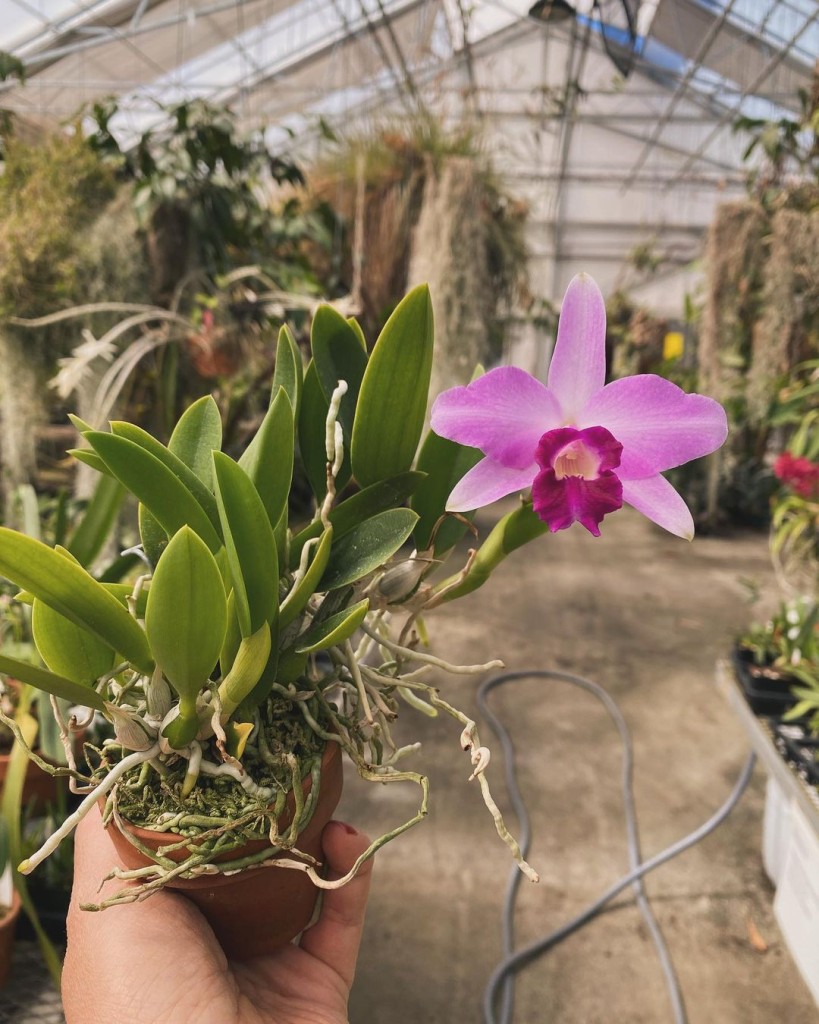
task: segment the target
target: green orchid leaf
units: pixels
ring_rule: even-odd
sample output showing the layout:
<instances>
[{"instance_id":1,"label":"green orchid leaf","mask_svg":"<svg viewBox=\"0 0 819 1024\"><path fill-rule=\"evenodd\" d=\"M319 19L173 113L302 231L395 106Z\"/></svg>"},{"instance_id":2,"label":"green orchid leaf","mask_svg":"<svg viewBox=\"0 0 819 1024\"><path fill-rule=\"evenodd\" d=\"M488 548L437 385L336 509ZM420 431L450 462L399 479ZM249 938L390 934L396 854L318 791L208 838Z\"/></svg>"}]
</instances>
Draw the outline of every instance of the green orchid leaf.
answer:
<instances>
[{"instance_id":1,"label":"green orchid leaf","mask_svg":"<svg viewBox=\"0 0 819 1024\"><path fill-rule=\"evenodd\" d=\"M362 348L360 338L344 317L329 305L320 305L314 317L311 330L311 346L313 359L324 396L329 404L337 384L342 380L347 383L347 391L340 401L338 419L342 428L345 451L342 469L338 476L337 485L339 489L350 476L350 449L355 413L361 384L368 362L366 348Z\"/></svg>"},{"instance_id":2,"label":"green orchid leaf","mask_svg":"<svg viewBox=\"0 0 819 1024\"><path fill-rule=\"evenodd\" d=\"M273 399L258 431L248 447L239 459L239 465L251 480L259 494L266 510L271 527L278 529L282 514L286 512L293 474L294 452L294 422L292 409L286 392L282 386ZM282 527L286 530L287 524L286 519Z\"/></svg>"},{"instance_id":3,"label":"green orchid leaf","mask_svg":"<svg viewBox=\"0 0 819 1024\"><path fill-rule=\"evenodd\" d=\"M0 527L0 575L4 576L79 626L84 628L117 651L143 673L151 673L153 664L145 635L138 624L111 594L79 565L43 544L7 528Z\"/></svg>"},{"instance_id":4,"label":"green orchid leaf","mask_svg":"<svg viewBox=\"0 0 819 1024\"><path fill-rule=\"evenodd\" d=\"M188 488L167 465L144 447L125 437L101 432L89 432L86 437L114 474L139 500L153 516L169 536L174 534L183 526L190 526L205 542L214 554L223 544L209 516Z\"/></svg>"},{"instance_id":5,"label":"green orchid leaf","mask_svg":"<svg viewBox=\"0 0 819 1024\"><path fill-rule=\"evenodd\" d=\"M263 623L270 623L278 611L278 567L275 537L266 509L258 492L246 472L228 456L220 452L213 452L214 480L218 505L225 541L237 615L243 638L258 632Z\"/></svg>"},{"instance_id":6,"label":"green orchid leaf","mask_svg":"<svg viewBox=\"0 0 819 1024\"><path fill-rule=\"evenodd\" d=\"M82 627L78 626L50 607L35 599L32 612L32 633L38 652L48 668L56 674L88 686L112 669L116 662L116 652Z\"/></svg>"},{"instance_id":7,"label":"green orchid leaf","mask_svg":"<svg viewBox=\"0 0 819 1024\"><path fill-rule=\"evenodd\" d=\"M298 430L300 452L306 475L317 501L322 502L327 490L326 477L326 420L329 408L329 404L322 390L315 363L311 360L305 373Z\"/></svg>"},{"instance_id":8,"label":"green orchid leaf","mask_svg":"<svg viewBox=\"0 0 819 1024\"><path fill-rule=\"evenodd\" d=\"M346 322L354 332L365 354L368 350L366 339L364 332L358 320L354 317L348 317Z\"/></svg>"},{"instance_id":9,"label":"green orchid leaf","mask_svg":"<svg viewBox=\"0 0 819 1024\"><path fill-rule=\"evenodd\" d=\"M84 448L82 449L68 449L67 454L71 456L76 460L90 467L101 474L113 478L113 474L99 455L91 449Z\"/></svg>"},{"instance_id":10,"label":"green orchid leaf","mask_svg":"<svg viewBox=\"0 0 819 1024\"><path fill-rule=\"evenodd\" d=\"M83 515L68 544L68 549L82 566L90 567L99 554L112 530L125 495L125 490L119 481L110 476L102 476L98 482Z\"/></svg>"},{"instance_id":11,"label":"green orchid leaf","mask_svg":"<svg viewBox=\"0 0 819 1024\"><path fill-rule=\"evenodd\" d=\"M152 566L156 566L161 555L167 546L169 539L168 534L161 526L156 518L142 503L138 505L138 522L140 537L143 549Z\"/></svg>"},{"instance_id":12,"label":"green orchid leaf","mask_svg":"<svg viewBox=\"0 0 819 1024\"><path fill-rule=\"evenodd\" d=\"M334 536L339 539L360 523L378 513L391 508L400 507L416 490L424 479L424 472L409 471L392 478L372 485L354 494L331 509L328 518L334 529ZM304 543L308 540L321 534L323 528L320 520L315 520L293 537L290 544L290 564L293 569L298 563Z\"/></svg>"},{"instance_id":13,"label":"green orchid leaf","mask_svg":"<svg viewBox=\"0 0 819 1024\"><path fill-rule=\"evenodd\" d=\"M289 398L293 414L294 421L298 422L301 403L304 372L301 352L288 326L284 324L280 330L277 343L276 360L272 383L271 402L275 399L280 387L284 389Z\"/></svg>"},{"instance_id":14,"label":"green orchid leaf","mask_svg":"<svg viewBox=\"0 0 819 1024\"><path fill-rule=\"evenodd\" d=\"M362 382L353 430L351 450L353 474L362 486L390 478L411 468L423 428L431 373L433 345L433 313L428 287L421 285L410 292L398 305L382 331L374 347Z\"/></svg>"},{"instance_id":15,"label":"green orchid leaf","mask_svg":"<svg viewBox=\"0 0 819 1024\"><path fill-rule=\"evenodd\" d=\"M235 593L231 589L227 599L227 626L219 658L221 674L224 678L230 670L234 661L242 639L236 608Z\"/></svg>"},{"instance_id":16,"label":"green orchid leaf","mask_svg":"<svg viewBox=\"0 0 819 1024\"><path fill-rule=\"evenodd\" d=\"M116 581L111 581L100 578L98 582L111 594L115 597L123 607L128 608L128 599L133 595L134 585L130 583L123 583ZM144 614L148 591L150 587L150 581L146 580L141 587L136 599L136 612L137 618L143 618ZM33 606L35 598L31 591L21 590L14 595L14 599L20 603Z\"/></svg>"},{"instance_id":17,"label":"green orchid leaf","mask_svg":"<svg viewBox=\"0 0 819 1024\"><path fill-rule=\"evenodd\" d=\"M277 561L281 573L287 564L288 538L288 524L289 508L286 504L274 529L274 534L276 545L277 557Z\"/></svg>"},{"instance_id":18,"label":"green orchid leaf","mask_svg":"<svg viewBox=\"0 0 819 1024\"><path fill-rule=\"evenodd\" d=\"M69 413L68 418L79 434L82 435L94 429L88 422L82 419L76 414Z\"/></svg>"},{"instance_id":19,"label":"green orchid leaf","mask_svg":"<svg viewBox=\"0 0 819 1024\"><path fill-rule=\"evenodd\" d=\"M222 421L218 406L211 395L206 395L192 403L182 414L173 430L168 445L169 451L179 458L183 464L189 468L209 491L212 486L212 451L222 449Z\"/></svg>"},{"instance_id":20,"label":"green orchid leaf","mask_svg":"<svg viewBox=\"0 0 819 1024\"><path fill-rule=\"evenodd\" d=\"M791 708L782 714L782 721L790 721L798 719L816 709L816 698L811 698L813 699L800 701Z\"/></svg>"},{"instance_id":21,"label":"green orchid leaf","mask_svg":"<svg viewBox=\"0 0 819 1024\"><path fill-rule=\"evenodd\" d=\"M446 501L459 480L484 456L480 450L463 446L429 431L419 453L417 468L427 474L410 501L410 506L421 516L414 532L414 542L419 551L430 547L434 527L445 511ZM448 551L461 539L468 527L453 517L448 517L439 527L435 536L434 553L439 556Z\"/></svg>"},{"instance_id":22,"label":"green orchid leaf","mask_svg":"<svg viewBox=\"0 0 819 1024\"><path fill-rule=\"evenodd\" d=\"M134 424L114 420L111 424L112 434L117 437L123 437L132 442L151 454L167 468L186 488L206 513L217 534L220 528L219 517L214 496L210 489L194 471L180 458L150 434Z\"/></svg>"},{"instance_id":23,"label":"green orchid leaf","mask_svg":"<svg viewBox=\"0 0 819 1024\"><path fill-rule=\"evenodd\" d=\"M412 510L401 508L385 511L358 525L333 545L328 564L319 586L320 590L327 591L341 587L359 580L383 564L397 551L410 535L419 517Z\"/></svg>"},{"instance_id":24,"label":"green orchid leaf","mask_svg":"<svg viewBox=\"0 0 819 1024\"><path fill-rule=\"evenodd\" d=\"M230 670L225 677L219 687L219 696L223 713L230 716L253 690L266 668L271 652L271 630L265 621L256 633L242 639Z\"/></svg>"},{"instance_id":25,"label":"green orchid leaf","mask_svg":"<svg viewBox=\"0 0 819 1024\"><path fill-rule=\"evenodd\" d=\"M349 608L342 611L330 617L324 621L310 628L298 638L295 648L297 653L310 653L341 644L352 636L364 620L369 608L369 600L365 599Z\"/></svg>"},{"instance_id":26,"label":"green orchid leaf","mask_svg":"<svg viewBox=\"0 0 819 1024\"><path fill-rule=\"evenodd\" d=\"M103 698L91 687L82 684L31 664L0 654L0 673L18 680L39 690L70 701L71 703L94 708L104 712L105 706Z\"/></svg>"},{"instance_id":27,"label":"green orchid leaf","mask_svg":"<svg viewBox=\"0 0 819 1024\"><path fill-rule=\"evenodd\" d=\"M157 663L180 698L183 713L195 707L197 695L206 684L220 654L227 626L227 601L220 571L215 559L202 539L190 527L184 526L171 539L153 575L146 608L145 627Z\"/></svg>"},{"instance_id":28,"label":"green orchid leaf","mask_svg":"<svg viewBox=\"0 0 819 1024\"><path fill-rule=\"evenodd\" d=\"M330 556L334 532L331 525L325 531L315 548L312 558L303 576L290 591L280 606L279 619L279 627L281 631L301 614L310 598L316 591L328 564Z\"/></svg>"}]
</instances>

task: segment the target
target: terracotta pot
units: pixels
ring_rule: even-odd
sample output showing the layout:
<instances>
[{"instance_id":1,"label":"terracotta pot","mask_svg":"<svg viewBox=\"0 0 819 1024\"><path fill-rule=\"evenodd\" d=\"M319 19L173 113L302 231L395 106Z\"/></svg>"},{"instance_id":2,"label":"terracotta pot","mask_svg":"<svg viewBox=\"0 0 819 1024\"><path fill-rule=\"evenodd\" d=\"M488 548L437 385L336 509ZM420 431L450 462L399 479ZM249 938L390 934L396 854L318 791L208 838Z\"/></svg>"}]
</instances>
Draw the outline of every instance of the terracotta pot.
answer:
<instances>
[{"instance_id":1,"label":"terracotta pot","mask_svg":"<svg viewBox=\"0 0 819 1024\"><path fill-rule=\"evenodd\" d=\"M19 894L13 889L11 908L0 917L0 989L4 988L8 975L11 962L16 924L20 911L21 906Z\"/></svg>"},{"instance_id":2,"label":"terracotta pot","mask_svg":"<svg viewBox=\"0 0 819 1024\"><path fill-rule=\"evenodd\" d=\"M57 779L45 772L34 763L29 760L24 783L22 804L25 807L32 803L35 812L44 812L49 805L54 806L57 801ZM2 792L7 774L10 760L10 754L0 754L0 792Z\"/></svg>"},{"instance_id":3,"label":"terracotta pot","mask_svg":"<svg viewBox=\"0 0 819 1024\"><path fill-rule=\"evenodd\" d=\"M170 881L168 887L177 890L195 903L205 916L228 957L237 960L245 960L274 951L291 942L308 924L313 914L319 891L305 874L296 870L257 867L228 876L222 875ZM322 760L321 785L317 806L309 823L298 838L298 849L322 860L321 834L325 825L331 818L340 798L343 781L341 748L337 742L327 744ZM130 842L112 821L108 828L123 866L130 870L151 864ZM179 842L179 835L160 833L129 825L127 830L149 848L161 851L163 846ZM253 841L216 860L227 860L252 855L268 846L267 839ZM292 819L294 802L291 792L278 826L284 830ZM188 856L184 849L167 854L171 859L179 861ZM302 785L305 796L311 791L312 780L309 776Z\"/></svg>"}]
</instances>

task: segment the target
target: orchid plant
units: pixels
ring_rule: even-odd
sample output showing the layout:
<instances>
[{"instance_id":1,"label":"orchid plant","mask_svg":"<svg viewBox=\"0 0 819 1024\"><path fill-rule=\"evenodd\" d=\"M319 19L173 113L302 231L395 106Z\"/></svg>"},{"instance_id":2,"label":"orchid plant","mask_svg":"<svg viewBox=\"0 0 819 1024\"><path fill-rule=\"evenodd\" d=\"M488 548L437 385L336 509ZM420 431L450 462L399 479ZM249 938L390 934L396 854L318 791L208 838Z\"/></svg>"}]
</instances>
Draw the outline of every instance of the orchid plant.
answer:
<instances>
[{"instance_id":1,"label":"orchid plant","mask_svg":"<svg viewBox=\"0 0 819 1024\"><path fill-rule=\"evenodd\" d=\"M308 366L287 327L279 336L271 405L257 433L238 460L222 452L219 410L207 396L184 412L166 446L129 422L112 422L108 432L74 421L86 444L72 454L123 485L138 501L143 572L130 584L96 579L63 548L52 549L10 529L0 528L0 573L23 589L18 599L33 604L32 631L44 668L0 655L0 670L83 709L58 719L69 765L59 770L85 798L41 849L20 866L27 873L46 857L101 797L107 817L178 834L189 858L171 868L160 856L150 868L113 874L140 882L99 905L142 898L173 876L232 871L271 860L308 874L319 887L343 885L378 848L425 817L428 779L407 766L421 744L397 745L390 727L402 709L453 716L496 829L527 876L536 879L491 797L486 775L489 757L472 718L446 701L431 673L485 673L501 664L453 665L426 649L425 616L434 608L480 587L507 554L539 536L579 523L597 536L604 517L628 502L671 533L690 538L694 526L683 502L660 472L713 451L726 439L726 416L718 404L651 375L605 383L603 298L591 278L581 275L568 287L547 386L517 368L497 368L439 396L431 411L431 429L423 440L433 346L432 310L426 287L416 288L399 304L369 354L358 324L325 305L314 316ZM339 743L366 781L416 783L421 793L418 813L374 842L344 879L324 881L315 863L299 855L297 839L313 811L314 798L297 799L293 824L280 833L277 824L287 791L310 774L313 795L320 787L322 749ZM452 576L441 578L435 571L472 526L469 513L515 491L522 495ZM297 447L315 498L315 514L308 524L291 523L288 502ZM108 721L112 735L97 747L86 745L88 768L76 762L70 736L95 712ZM270 839L262 853L227 860L248 838Z\"/></svg>"}]
</instances>

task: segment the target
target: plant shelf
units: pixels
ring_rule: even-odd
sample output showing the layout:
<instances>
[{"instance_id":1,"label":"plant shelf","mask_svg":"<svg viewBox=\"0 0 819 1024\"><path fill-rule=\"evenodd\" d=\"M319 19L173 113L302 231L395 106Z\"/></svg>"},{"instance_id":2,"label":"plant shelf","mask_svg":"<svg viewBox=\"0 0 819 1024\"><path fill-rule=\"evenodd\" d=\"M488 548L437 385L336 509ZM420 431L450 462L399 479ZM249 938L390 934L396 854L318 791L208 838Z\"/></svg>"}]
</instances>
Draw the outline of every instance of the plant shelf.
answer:
<instances>
[{"instance_id":1,"label":"plant shelf","mask_svg":"<svg viewBox=\"0 0 819 1024\"><path fill-rule=\"evenodd\" d=\"M787 744L778 745L774 720L756 715L749 706L729 661L720 661L717 670L717 686L725 695L740 721L761 764L768 773L762 849L762 858L766 871L776 888L773 909L786 943L796 964L819 1007L819 787L798 774L785 759L789 753Z\"/></svg>"}]
</instances>

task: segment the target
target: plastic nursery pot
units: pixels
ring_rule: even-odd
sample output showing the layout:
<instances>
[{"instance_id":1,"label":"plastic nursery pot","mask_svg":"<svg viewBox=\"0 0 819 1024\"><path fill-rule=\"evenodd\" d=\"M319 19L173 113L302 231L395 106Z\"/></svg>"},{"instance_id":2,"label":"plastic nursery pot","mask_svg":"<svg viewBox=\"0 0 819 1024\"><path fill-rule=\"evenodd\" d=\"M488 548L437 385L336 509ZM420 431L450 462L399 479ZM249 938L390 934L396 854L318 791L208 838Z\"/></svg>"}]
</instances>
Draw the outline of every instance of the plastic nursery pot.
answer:
<instances>
[{"instance_id":1,"label":"plastic nursery pot","mask_svg":"<svg viewBox=\"0 0 819 1024\"><path fill-rule=\"evenodd\" d=\"M205 916L229 959L242 960L270 953L286 945L304 930L313 915L319 891L302 871L261 866L230 874L169 881L168 887L180 892L193 902ZM343 780L341 746L335 742L329 742L322 757L320 791L313 815L297 841L298 850L322 860L321 835L324 827L331 818L341 796ZM107 826L123 866L135 870L152 863L135 847L112 820ZM127 831L150 849L161 851L163 846L178 843L180 836L168 833L158 833L126 823ZM259 852L269 845L267 839L253 840L216 860L238 859ZM288 826L294 811L294 799L291 791L279 823L280 831ZM167 855L178 862L188 856L183 849ZM303 791L306 797L312 787L312 779L308 776L303 782Z\"/></svg>"},{"instance_id":2,"label":"plastic nursery pot","mask_svg":"<svg viewBox=\"0 0 819 1024\"><path fill-rule=\"evenodd\" d=\"M13 890L11 907L0 910L0 989L4 988L8 975L11 962L17 920L21 907L20 898L16 890Z\"/></svg>"},{"instance_id":3,"label":"plastic nursery pot","mask_svg":"<svg viewBox=\"0 0 819 1024\"><path fill-rule=\"evenodd\" d=\"M778 717L795 705L796 699L791 693L791 687L797 680L786 677L762 666L757 665L751 651L736 647L731 655L735 673L749 707L756 715Z\"/></svg>"}]
</instances>

